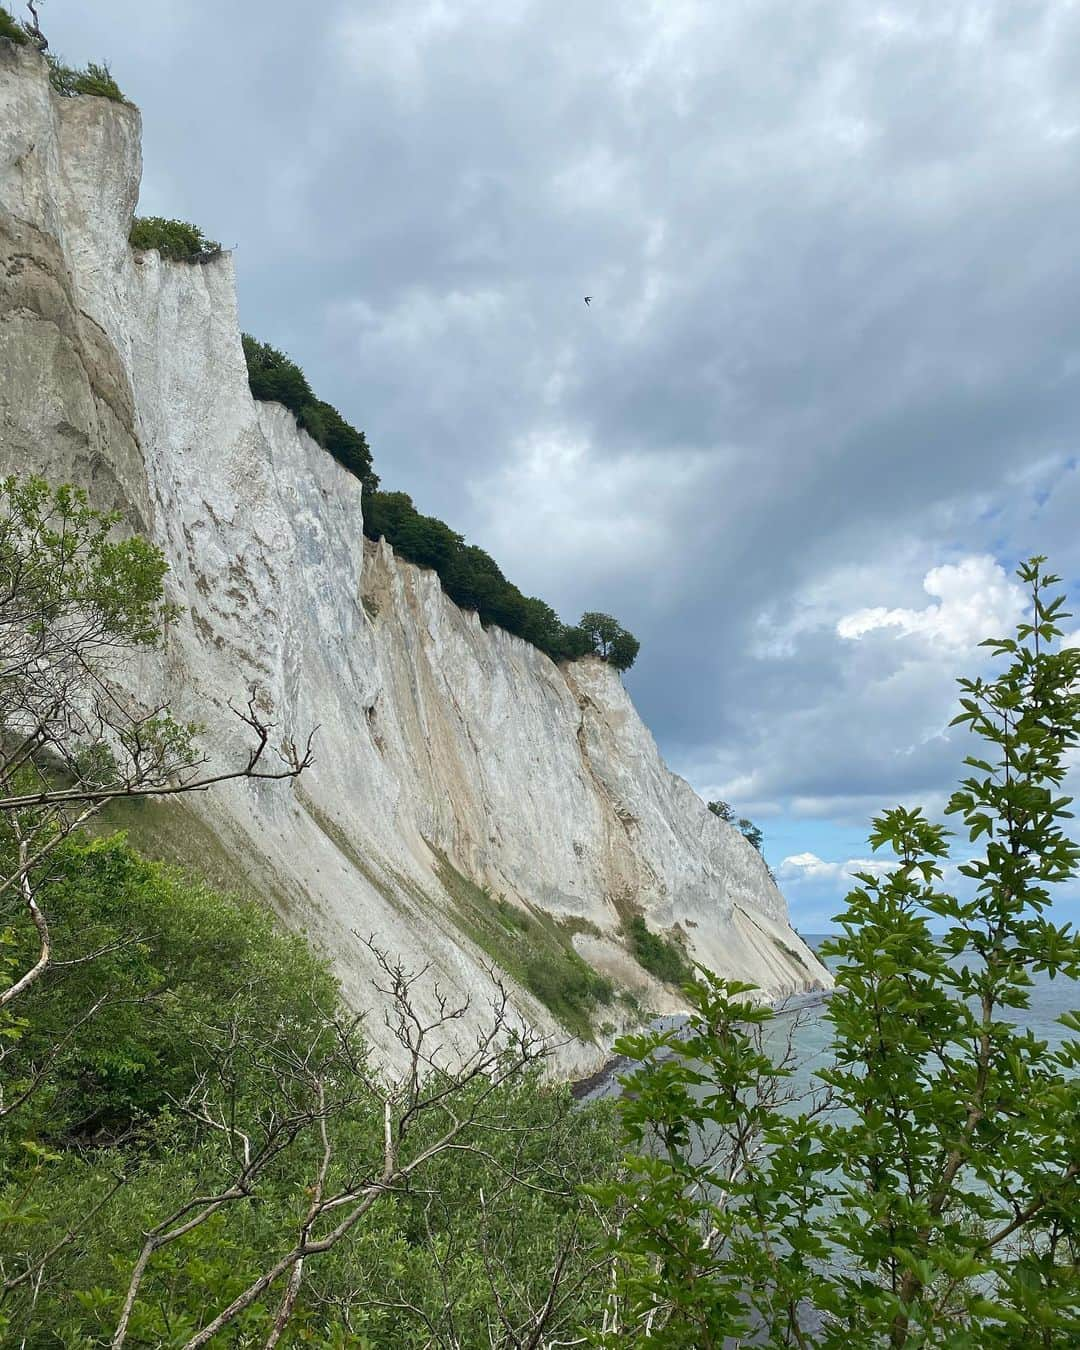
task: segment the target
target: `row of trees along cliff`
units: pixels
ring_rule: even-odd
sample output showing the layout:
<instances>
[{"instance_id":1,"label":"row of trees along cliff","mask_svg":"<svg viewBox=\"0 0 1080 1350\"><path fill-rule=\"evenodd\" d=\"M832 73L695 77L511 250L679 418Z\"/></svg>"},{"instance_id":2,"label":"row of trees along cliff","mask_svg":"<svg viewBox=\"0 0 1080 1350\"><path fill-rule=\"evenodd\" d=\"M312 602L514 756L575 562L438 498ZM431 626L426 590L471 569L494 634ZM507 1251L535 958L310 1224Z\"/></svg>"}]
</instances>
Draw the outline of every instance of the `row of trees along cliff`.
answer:
<instances>
[{"instance_id":1,"label":"row of trees along cliff","mask_svg":"<svg viewBox=\"0 0 1080 1350\"><path fill-rule=\"evenodd\" d=\"M484 625L494 624L530 643L558 662L596 655L621 672L634 665L640 642L610 615L593 611L584 613L577 624L568 626L544 600L526 595L506 577L493 558L441 520L418 511L408 493L382 490L365 434L350 424L335 407L317 397L300 367L281 351L246 334L242 335L251 391L257 400L280 402L293 413L302 429L362 482L364 529L370 539L385 538L404 559L436 571L446 594L461 608L477 612ZM186 222L151 217L135 219L129 240L137 249L156 249L163 257L191 264L205 263L220 254L220 245Z\"/></svg>"}]
</instances>

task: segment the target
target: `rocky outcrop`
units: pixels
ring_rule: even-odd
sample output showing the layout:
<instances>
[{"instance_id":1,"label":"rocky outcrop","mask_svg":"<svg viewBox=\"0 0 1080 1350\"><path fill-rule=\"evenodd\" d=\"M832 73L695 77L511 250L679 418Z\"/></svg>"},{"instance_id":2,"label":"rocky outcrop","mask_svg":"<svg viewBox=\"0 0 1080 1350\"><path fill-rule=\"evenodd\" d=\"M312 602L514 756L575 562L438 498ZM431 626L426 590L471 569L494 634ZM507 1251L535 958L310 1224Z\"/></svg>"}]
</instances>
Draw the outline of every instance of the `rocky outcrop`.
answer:
<instances>
[{"instance_id":1,"label":"rocky outcrop","mask_svg":"<svg viewBox=\"0 0 1080 1350\"><path fill-rule=\"evenodd\" d=\"M429 964L446 988L474 995L473 1026L484 1016L485 963L501 957L498 916L527 915L553 951L573 949L656 1011L678 1008L676 992L651 980L631 958L620 930L633 912L683 941L689 953L724 973L756 981L770 998L827 984L830 977L787 925L786 907L758 854L666 768L614 671L594 659L559 668L536 649L456 608L436 578L362 539L360 485L308 437L284 408L251 400L240 342L231 258L192 267L133 252L126 241L141 174L138 111L99 99L56 97L37 53L0 42L0 466L83 482L101 506L116 507L160 545L170 561L169 589L184 610L162 654L125 673L129 686L204 722L216 757L240 753L241 740L227 706L254 686L283 729L298 736L318 724L317 763L294 786L236 785L193 804L254 888L331 956L354 1006L372 1006L371 959L356 935L371 935L415 966ZM507 956L516 1007L533 1025L557 1033L560 1024ZM560 1060L567 1071L586 1070L603 1057L603 1045L580 1039L568 1042Z\"/></svg>"}]
</instances>

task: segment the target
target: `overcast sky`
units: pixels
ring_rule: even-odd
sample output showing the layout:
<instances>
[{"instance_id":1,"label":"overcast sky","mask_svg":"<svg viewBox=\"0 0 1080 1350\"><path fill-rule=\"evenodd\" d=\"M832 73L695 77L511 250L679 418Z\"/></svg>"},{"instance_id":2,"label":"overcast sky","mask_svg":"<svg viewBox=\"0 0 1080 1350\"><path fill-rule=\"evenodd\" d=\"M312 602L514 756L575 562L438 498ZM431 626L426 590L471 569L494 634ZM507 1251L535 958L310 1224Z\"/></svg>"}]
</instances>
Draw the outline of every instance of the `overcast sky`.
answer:
<instances>
[{"instance_id":1,"label":"overcast sky","mask_svg":"<svg viewBox=\"0 0 1080 1350\"><path fill-rule=\"evenodd\" d=\"M940 808L967 747L947 732L958 674L980 669L976 643L1013 623L1020 599L1010 577L1019 557L1046 552L1080 600L1080 270L1080 6L1073 0L656 0L592 0L586 5L520 0L340 0L304 7L278 0L45 0L40 13L54 50L71 63L104 58L144 116L143 212L191 219L237 252L242 324L299 360L316 390L367 432L382 479L492 552L512 579L574 620L584 607L611 611L643 641L627 684L667 758L705 797L722 796L757 821L802 930L829 927L874 812L898 800Z\"/></svg>"}]
</instances>

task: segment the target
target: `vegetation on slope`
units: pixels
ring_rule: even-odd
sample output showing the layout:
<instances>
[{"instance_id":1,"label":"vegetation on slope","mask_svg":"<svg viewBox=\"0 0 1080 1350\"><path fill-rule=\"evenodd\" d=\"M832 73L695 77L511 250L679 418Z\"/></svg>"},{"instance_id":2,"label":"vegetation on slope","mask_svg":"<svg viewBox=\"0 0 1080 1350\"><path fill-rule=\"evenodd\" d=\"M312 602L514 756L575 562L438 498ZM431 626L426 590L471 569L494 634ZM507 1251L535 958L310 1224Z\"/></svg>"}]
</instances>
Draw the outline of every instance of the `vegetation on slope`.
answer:
<instances>
[{"instance_id":1,"label":"vegetation on slope","mask_svg":"<svg viewBox=\"0 0 1080 1350\"><path fill-rule=\"evenodd\" d=\"M640 965L657 979L667 983L681 985L692 977L693 969L679 945L675 942L651 931L641 915L632 915L623 926L629 940L632 953Z\"/></svg>"},{"instance_id":2,"label":"vegetation on slope","mask_svg":"<svg viewBox=\"0 0 1080 1350\"><path fill-rule=\"evenodd\" d=\"M574 1035L585 1042L594 1038L593 1016L599 1006L612 1003L615 992L612 982L594 970L578 954L572 944L573 926L562 925L542 911L527 912L503 900L497 900L462 874L441 854L437 854L438 877L454 902L454 917L462 929L488 956L532 994Z\"/></svg>"}]
</instances>

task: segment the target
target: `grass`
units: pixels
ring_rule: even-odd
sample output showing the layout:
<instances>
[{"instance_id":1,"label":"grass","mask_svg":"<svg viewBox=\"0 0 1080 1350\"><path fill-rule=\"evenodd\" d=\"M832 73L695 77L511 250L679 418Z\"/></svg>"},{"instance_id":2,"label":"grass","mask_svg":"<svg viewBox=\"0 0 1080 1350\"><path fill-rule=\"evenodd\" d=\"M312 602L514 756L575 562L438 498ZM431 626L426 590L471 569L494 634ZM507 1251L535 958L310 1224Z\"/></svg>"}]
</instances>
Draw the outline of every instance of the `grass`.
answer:
<instances>
[{"instance_id":1,"label":"grass","mask_svg":"<svg viewBox=\"0 0 1080 1350\"><path fill-rule=\"evenodd\" d=\"M390 879L361 855L340 826L314 803L301 786L296 789L296 796L303 808L320 829L350 863L389 905L403 915L412 916L407 904ZM422 905L430 903L422 893L414 893L414 889L405 878L396 873L391 873L394 879L404 892L409 894Z\"/></svg>"},{"instance_id":2,"label":"grass","mask_svg":"<svg viewBox=\"0 0 1080 1350\"><path fill-rule=\"evenodd\" d=\"M434 850L438 877L453 902L455 922L492 960L544 1004L566 1029L581 1040L593 1040L592 1014L598 1006L611 1004L615 993L612 982L592 969L572 947L573 932L592 928L583 920L558 920L540 910L525 911L501 898L497 899L459 872L442 852Z\"/></svg>"},{"instance_id":3,"label":"grass","mask_svg":"<svg viewBox=\"0 0 1080 1350\"><path fill-rule=\"evenodd\" d=\"M126 798L113 801L96 817L89 822L87 832L96 838L123 830L132 846L149 859L175 865L190 873L212 889L271 906L283 915L297 914L296 905L283 888L275 884L259 868L257 876L247 871L241 842L234 851L183 799Z\"/></svg>"},{"instance_id":4,"label":"grass","mask_svg":"<svg viewBox=\"0 0 1080 1350\"><path fill-rule=\"evenodd\" d=\"M213 832L192 809L179 800L166 801L147 798L116 799L89 823L88 834L106 836L118 830L126 834L132 846L146 857L198 871L201 880L214 889L236 893L238 889L237 862Z\"/></svg>"}]
</instances>

